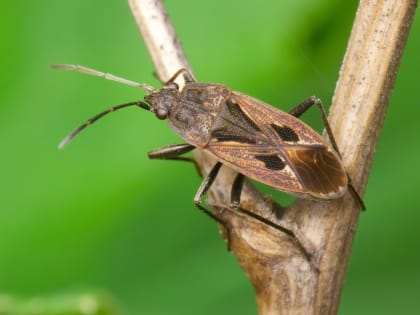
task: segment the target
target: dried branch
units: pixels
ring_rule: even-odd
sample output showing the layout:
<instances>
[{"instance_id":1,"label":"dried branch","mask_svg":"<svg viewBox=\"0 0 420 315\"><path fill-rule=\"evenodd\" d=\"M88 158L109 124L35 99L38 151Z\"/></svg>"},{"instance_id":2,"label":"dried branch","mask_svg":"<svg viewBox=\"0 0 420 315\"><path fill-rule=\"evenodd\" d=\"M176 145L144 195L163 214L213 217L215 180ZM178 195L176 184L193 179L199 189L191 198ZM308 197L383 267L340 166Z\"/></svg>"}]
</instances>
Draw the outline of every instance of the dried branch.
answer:
<instances>
[{"instance_id":1,"label":"dried branch","mask_svg":"<svg viewBox=\"0 0 420 315\"><path fill-rule=\"evenodd\" d=\"M193 72L188 63L186 56L176 35L175 30L169 19L163 4L161 1L145 0L129 0L129 5L145 42L147 48L156 68L157 74L161 81L165 82L177 71L182 68L188 69L192 74ZM178 82L181 84L184 82Z\"/></svg>"},{"instance_id":2,"label":"dried branch","mask_svg":"<svg viewBox=\"0 0 420 315\"><path fill-rule=\"evenodd\" d=\"M337 314L345 273L358 220L359 213L350 194L339 200L328 202L300 200L288 208L279 210L276 204L264 198L247 183L242 195L241 206L293 231L305 248L314 255L310 264L291 237L259 221L227 209L218 213L230 228L230 247L255 288L260 314ZM365 188L376 145L402 54L417 4L415 0L392 1L382 0L374 1L362 0L359 6L331 108L329 119L346 167L358 192L362 193ZM129 0L130 5L161 79L165 81L179 68L190 69L175 33L161 2L154 0ZM210 193L212 204L228 205L229 193L234 174L231 170L225 168L214 184ZM196 156L204 175L215 162L202 151L197 151Z\"/></svg>"}]
</instances>

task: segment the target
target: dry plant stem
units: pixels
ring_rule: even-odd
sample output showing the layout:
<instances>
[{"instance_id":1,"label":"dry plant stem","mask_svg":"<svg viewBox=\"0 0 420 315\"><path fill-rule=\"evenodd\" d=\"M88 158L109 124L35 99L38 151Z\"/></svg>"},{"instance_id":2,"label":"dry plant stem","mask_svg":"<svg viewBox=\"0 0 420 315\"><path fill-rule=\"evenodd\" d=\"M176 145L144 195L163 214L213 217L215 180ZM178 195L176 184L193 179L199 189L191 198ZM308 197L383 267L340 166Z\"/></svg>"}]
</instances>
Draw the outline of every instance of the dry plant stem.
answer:
<instances>
[{"instance_id":1,"label":"dry plant stem","mask_svg":"<svg viewBox=\"0 0 420 315\"><path fill-rule=\"evenodd\" d=\"M345 273L358 220L359 212L349 194L340 200L326 202L300 200L291 207L279 211L275 204L263 198L247 183L242 197L241 206L293 231L298 238L313 255L312 263L308 263L292 239L279 231L247 216L239 215L232 210L215 207L215 211L226 221L230 231L231 248L253 285L257 295L259 314L337 314ZM361 0L359 6L331 108L329 119L346 167L356 188L360 193L364 191L373 156L400 61L417 3L413 0L379 0L375 1ZM160 78L165 81L177 70L182 67L190 69L168 18L160 1L130 0L130 5L154 61ZM234 175L232 171L222 167L223 171L210 192L212 205L228 205L230 188ZM207 173L214 161L201 151L196 154L202 173Z\"/></svg>"},{"instance_id":2,"label":"dry plant stem","mask_svg":"<svg viewBox=\"0 0 420 315\"><path fill-rule=\"evenodd\" d=\"M155 65L157 75L162 82L166 82L175 72L182 68L186 68L193 74L192 70L189 65L180 43L162 2L150 0L129 0L129 5L147 47L150 55ZM178 82L181 84L184 82Z\"/></svg>"},{"instance_id":3,"label":"dry plant stem","mask_svg":"<svg viewBox=\"0 0 420 315\"><path fill-rule=\"evenodd\" d=\"M351 175L355 185L360 191L364 191L376 147L396 78L402 56L417 5L417 0L390 1L386 0L374 1L364 0L360 2L344 61L341 70L334 97L329 119L334 126L334 130L345 164ZM340 246L343 257L338 265L334 265L334 258L329 259L333 263L326 266L334 271L334 278L326 284L333 288L328 296L318 296L318 306L324 306L321 300L331 298L331 305L325 305L327 312L323 312L323 307L318 309L323 314L337 314L346 268L350 254L356 225L358 219L348 206L342 210L350 213L348 221L340 222L347 225L349 231L343 235L343 244L338 243L336 247ZM331 239L337 239L342 233L338 230L340 223L332 229Z\"/></svg>"}]
</instances>

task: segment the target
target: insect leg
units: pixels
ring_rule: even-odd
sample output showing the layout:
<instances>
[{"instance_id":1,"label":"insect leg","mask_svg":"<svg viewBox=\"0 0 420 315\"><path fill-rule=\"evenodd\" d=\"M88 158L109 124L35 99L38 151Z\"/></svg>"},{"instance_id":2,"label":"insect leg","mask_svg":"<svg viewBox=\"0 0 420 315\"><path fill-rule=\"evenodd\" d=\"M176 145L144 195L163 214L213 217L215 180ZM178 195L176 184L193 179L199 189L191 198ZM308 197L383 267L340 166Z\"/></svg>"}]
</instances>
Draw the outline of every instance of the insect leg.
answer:
<instances>
[{"instance_id":1,"label":"insect leg","mask_svg":"<svg viewBox=\"0 0 420 315\"><path fill-rule=\"evenodd\" d=\"M240 197L245 177L243 174L238 173L232 185L231 192L231 196L230 207L233 209L262 223L272 227L286 234L290 237L300 250L308 261L311 262L312 255L310 254L299 240L293 231L286 228L280 225L276 224L269 220L255 213L240 207Z\"/></svg>"},{"instance_id":2,"label":"insect leg","mask_svg":"<svg viewBox=\"0 0 420 315\"><path fill-rule=\"evenodd\" d=\"M265 218L246 209L240 208L240 197L244 181L245 175L238 173L232 185L231 192L231 207L226 210L236 211L252 218L276 229L288 235L303 254L308 261L311 262L312 256L298 239L294 232ZM202 198L209 189L214 181L222 165L220 162L217 162L200 186L195 196L194 201L196 205L199 209L222 225L224 226L227 232L227 238L228 250L230 247L230 231L224 222L218 217L201 205ZM227 209L222 207L217 207L221 209Z\"/></svg>"},{"instance_id":3,"label":"insect leg","mask_svg":"<svg viewBox=\"0 0 420 315\"><path fill-rule=\"evenodd\" d=\"M289 112L289 114L294 116L298 118L305 112L313 105L316 104L321 114L321 116L326 131L331 144L336 153L341 157L338 147L331 129L324 106L322 102L319 98L315 96L311 96L298 105ZM347 172L348 184L349 190L352 196L359 205L362 210L366 209L365 205L362 199L354 187L351 178Z\"/></svg>"},{"instance_id":4,"label":"insect leg","mask_svg":"<svg viewBox=\"0 0 420 315\"><path fill-rule=\"evenodd\" d=\"M181 74L183 74L184 79L186 83L191 83L195 82L195 81L192 75L187 69L183 68L181 68L173 74L171 78L167 81L166 81L164 85L168 85L169 83L174 82L177 77Z\"/></svg>"},{"instance_id":5,"label":"insect leg","mask_svg":"<svg viewBox=\"0 0 420 315\"><path fill-rule=\"evenodd\" d=\"M230 207L236 209L240 207L240 198L244 181L244 175L239 173L238 173L232 185L231 192L231 194Z\"/></svg>"},{"instance_id":6,"label":"insect leg","mask_svg":"<svg viewBox=\"0 0 420 315\"><path fill-rule=\"evenodd\" d=\"M341 158L341 154L340 154L334 137L330 126L328 121L326 112L324 106L322 102L319 98L315 96L311 96L298 105L290 111L289 110L289 114L298 118L304 113L311 107L316 104L321 114L322 119L332 146L337 153Z\"/></svg>"},{"instance_id":7,"label":"insect leg","mask_svg":"<svg viewBox=\"0 0 420 315\"><path fill-rule=\"evenodd\" d=\"M225 222L213 213L207 209L202 205L202 200L205 194L206 194L213 183L223 163L217 162L213 167L209 173L207 175L201 184L194 198L194 202L197 208L213 219L219 223L223 226L224 226L228 234L227 241L228 239L228 245L229 243L229 230Z\"/></svg>"},{"instance_id":8,"label":"insect leg","mask_svg":"<svg viewBox=\"0 0 420 315\"><path fill-rule=\"evenodd\" d=\"M184 157L179 155L181 155L191 151L195 149L194 146L187 143L183 144L175 144L166 146L152 151L148 153L148 157L151 159L175 160L180 161L184 161L193 163L198 174L201 176L201 172L197 163L196 160L190 157Z\"/></svg>"},{"instance_id":9,"label":"insect leg","mask_svg":"<svg viewBox=\"0 0 420 315\"><path fill-rule=\"evenodd\" d=\"M197 208L214 220L223 226L226 232L226 236L227 248L230 252L230 242L231 244L230 230L226 222L213 213L207 209L202 205L202 200L204 196L211 186L217 176L223 163L217 162L210 171L205 178L201 184L194 198L194 202ZM214 207L218 207L219 211L226 209L225 208L214 205Z\"/></svg>"},{"instance_id":10,"label":"insect leg","mask_svg":"<svg viewBox=\"0 0 420 315\"><path fill-rule=\"evenodd\" d=\"M151 159L170 159L191 151L195 149L195 147L194 146L187 143L183 143L185 144L176 144L165 146L165 147L154 150L148 153L148 157Z\"/></svg>"},{"instance_id":11,"label":"insect leg","mask_svg":"<svg viewBox=\"0 0 420 315\"><path fill-rule=\"evenodd\" d=\"M321 100L318 97L314 96L310 96L292 109L292 110L289 111L289 114L298 118L304 113L313 105L317 103L322 104Z\"/></svg>"},{"instance_id":12,"label":"insect leg","mask_svg":"<svg viewBox=\"0 0 420 315\"><path fill-rule=\"evenodd\" d=\"M238 207L235 210L258 221L271 227L284 233L290 237L290 238L296 245L305 257L310 264L312 261L312 254L306 250L306 249L302 243L293 231L286 228L267 219L246 209Z\"/></svg>"}]
</instances>

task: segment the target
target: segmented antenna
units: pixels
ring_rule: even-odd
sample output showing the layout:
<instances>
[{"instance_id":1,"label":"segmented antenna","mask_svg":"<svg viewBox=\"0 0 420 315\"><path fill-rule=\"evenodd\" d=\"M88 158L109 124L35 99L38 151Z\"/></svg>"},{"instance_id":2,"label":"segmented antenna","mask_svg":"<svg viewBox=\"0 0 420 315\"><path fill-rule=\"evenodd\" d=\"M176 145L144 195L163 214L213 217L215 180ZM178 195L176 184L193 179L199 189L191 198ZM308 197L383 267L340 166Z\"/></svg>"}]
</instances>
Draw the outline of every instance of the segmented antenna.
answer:
<instances>
[{"instance_id":1,"label":"segmented antenna","mask_svg":"<svg viewBox=\"0 0 420 315\"><path fill-rule=\"evenodd\" d=\"M75 129L62 140L57 148L62 149L69 142L78 134L85 128L104 116L112 112L119 110L119 109L131 106L137 106L147 110L150 110L150 106L146 103L139 101L133 101L135 102L131 102L118 105L110 108L96 115L89 119L84 123Z\"/></svg>"},{"instance_id":2,"label":"segmented antenna","mask_svg":"<svg viewBox=\"0 0 420 315\"><path fill-rule=\"evenodd\" d=\"M109 80L143 89L144 90L149 93L157 92L157 90L151 86L146 84L136 82L129 80L107 73L83 66L79 65L67 64L54 64L49 67L54 69L58 69L75 71L95 76L102 77ZM150 111L151 107L147 103L139 101L132 102L121 104L110 108L98 114L86 121L86 122L75 129L61 141L58 147L61 149L85 128L104 116L119 109L131 106L137 106Z\"/></svg>"},{"instance_id":3,"label":"segmented antenna","mask_svg":"<svg viewBox=\"0 0 420 315\"><path fill-rule=\"evenodd\" d=\"M99 71L94 69L79 65L67 64L54 64L49 67L54 69L58 69L75 71L95 76L102 77L109 80L132 86L143 89L149 93L157 92L157 90L148 84L140 83L125 79L111 74Z\"/></svg>"}]
</instances>

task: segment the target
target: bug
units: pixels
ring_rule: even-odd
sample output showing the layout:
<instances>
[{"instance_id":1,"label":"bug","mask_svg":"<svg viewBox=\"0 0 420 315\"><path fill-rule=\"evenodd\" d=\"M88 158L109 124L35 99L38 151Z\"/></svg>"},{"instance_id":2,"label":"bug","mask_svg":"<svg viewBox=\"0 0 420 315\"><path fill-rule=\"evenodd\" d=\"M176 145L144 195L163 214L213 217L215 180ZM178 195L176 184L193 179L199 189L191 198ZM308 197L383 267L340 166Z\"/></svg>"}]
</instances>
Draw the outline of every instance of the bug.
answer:
<instances>
[{"instance_id":1,"label":"bug","mask_svg":"<svg viewBox=\"0 0 420 315\"><path fill-rule=\"evenodd\" d=\"M58 64L51 67L58 69L73 70L101 77L141 88L148 93L143 100L118 105L96 115L70 133L59 145L61 149L82 130L107 114L125 107L134 106L153 112L158 119L167 121L172 130L187 143L170 145L160 149L149 152L150 159L159 159L186 160L182 155L197 148L204 150L214 156L218 160L200 186L194 198L194 202L197 207L218 221L220 220L202 205L202 199L211 186L223 164L235 170L238 174L232 185L230 203L231 208L238 208L240 204L240 196L245 176L301 198L308 198L320 200L330 200L340 198L349 190L361 209L365 208L364 203L352 185L350 178L344 167L321 101L317 97L311 96L288 113L284 112L248 95L233 91L224 84L195 82L191 74L184 69L178 71L158 90L148 85L134 82L82 66ZM329 138L330 145L324 138L298 118L314 104L318 107ZM174 80L180 75L184 75L185 85L181 90Z\"/></svg>"}]
</instances>

